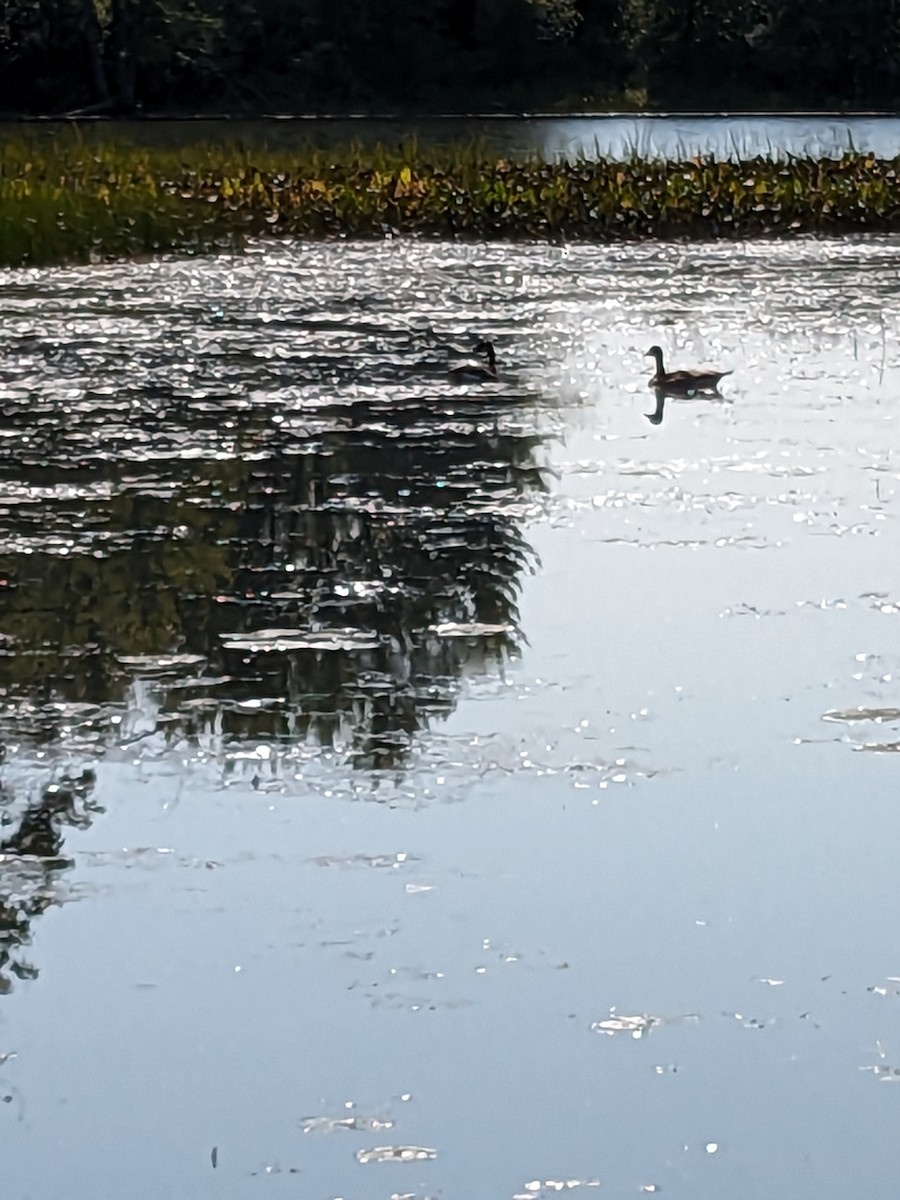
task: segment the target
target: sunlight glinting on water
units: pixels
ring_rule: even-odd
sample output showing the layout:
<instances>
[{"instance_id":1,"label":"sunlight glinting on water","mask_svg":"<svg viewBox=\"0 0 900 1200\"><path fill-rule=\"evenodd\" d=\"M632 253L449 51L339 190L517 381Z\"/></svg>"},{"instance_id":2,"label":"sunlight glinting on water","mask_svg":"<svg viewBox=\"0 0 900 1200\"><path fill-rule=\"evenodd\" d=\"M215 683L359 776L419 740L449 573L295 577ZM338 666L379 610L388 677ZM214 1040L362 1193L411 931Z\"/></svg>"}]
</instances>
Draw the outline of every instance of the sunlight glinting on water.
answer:
<instances>
[{"instance_id":1,"label":"sunlight glinting on water","mask_svg":"<svg viewBox=\"0 0 900 1200\"><path fill-rule=\"evenodd\" d=\"M718 1197L892 1195L896 1174L891 1096L873 1083L896 1080L897 904L885 850L900 833L895 770L900 745L897 408L900 374L896 240L663 246L257 245L246 255L0 274L0 727L0 1092L10 1194L98 1196L95 1182L137 1200L163 1195L308 1195L543 1197L563 1192ZM656 397L647 385L654 342L671 365L730 369L718 395ZM455 381L447 371L485 337L497 348L497 381Z\"/></svg>"},{"instance_id":2,"label":"sunlight glinting on water","mask_svg":"<svg viewBox=\"0 0 900 1200\"><path fill-rule=\"evenodd\" d=\"M362 146L470 147L474 141L494 154L515 157L537 153L549 160L561 158L656 159L685 160L698 156L747 161L754 158L838 158L850 152L892 158L897 152L900 118L890 114L672 114L635 112L615 114L578 113L512 118L508 116L410 117L395 119L330 117L278 120L117 121L111 130L101 124L84 132L98 141L122 139L155 147L226 143L267 147L288 154L297 148ZM21 125L6 123L5 132L14 138L21 136ZM59 128L51 124L40 130L48 139L56 136Z\"/></svg>"}]
</instances>

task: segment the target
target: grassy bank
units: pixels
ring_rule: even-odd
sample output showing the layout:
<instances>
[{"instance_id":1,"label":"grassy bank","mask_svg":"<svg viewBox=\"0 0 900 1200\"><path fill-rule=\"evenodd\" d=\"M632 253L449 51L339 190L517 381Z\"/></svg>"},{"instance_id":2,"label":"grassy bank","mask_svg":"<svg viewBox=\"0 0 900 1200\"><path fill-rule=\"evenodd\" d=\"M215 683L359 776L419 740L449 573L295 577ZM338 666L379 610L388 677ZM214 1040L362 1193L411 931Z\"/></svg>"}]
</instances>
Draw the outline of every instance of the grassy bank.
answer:
<instances>
[{"instance_id":1,"label":"grassy bank","mask_svg":"<svg viewBox=\"0 0 900 1200\"><path fill-rule=\"evenodd\" d=\"M479 147L443 152L408 147L277 153L227 146L162 149L83 141L77 133L62 138L5 140L0 159L0 266L34 265L240 246L247 237L381 237L392 232L447 238L595 240L707 238L900 230L900 161L851 154L840 160L721 162L587 162L500 161Z\"/></svg>"}]
</instances>

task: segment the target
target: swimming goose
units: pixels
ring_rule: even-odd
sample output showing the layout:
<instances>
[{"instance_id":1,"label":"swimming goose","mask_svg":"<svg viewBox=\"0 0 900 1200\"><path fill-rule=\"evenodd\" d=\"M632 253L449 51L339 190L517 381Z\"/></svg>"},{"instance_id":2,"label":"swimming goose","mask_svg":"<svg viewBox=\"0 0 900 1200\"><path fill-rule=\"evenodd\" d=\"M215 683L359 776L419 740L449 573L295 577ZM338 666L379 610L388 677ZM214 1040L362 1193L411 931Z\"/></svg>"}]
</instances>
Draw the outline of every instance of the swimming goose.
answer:
<instances>
[{"instance_id":1,"label":"swimming goose","mask_svg":"<svg viewBox=\"0 0 900 1200\"><path fill-rule=\"evenodd\" d=\"M492 343L486 340L480 340L473 349L476 354L486 354L487 363L465 363L450 369L449 374L454 381L461 382L466 381L485 382L497 380L496 356Z\"/></svg>"},{"instance_id":2,"label":"swimming goose","mask_svg":"<svg viewBox=\"0 0 900 1200\"><path fill-rule=\"evenodd\" d=\"M646 352L646 356L654 357L656 364L656 372L650 380L648 386L655 389L661 388L671 395L690 395L699 391L708 391L717 392L720 380L725 376L731 374L731 370L720 372L701 369L685 369L665 372L662 349L655 344Z\"/></svg>"}]
</instances>

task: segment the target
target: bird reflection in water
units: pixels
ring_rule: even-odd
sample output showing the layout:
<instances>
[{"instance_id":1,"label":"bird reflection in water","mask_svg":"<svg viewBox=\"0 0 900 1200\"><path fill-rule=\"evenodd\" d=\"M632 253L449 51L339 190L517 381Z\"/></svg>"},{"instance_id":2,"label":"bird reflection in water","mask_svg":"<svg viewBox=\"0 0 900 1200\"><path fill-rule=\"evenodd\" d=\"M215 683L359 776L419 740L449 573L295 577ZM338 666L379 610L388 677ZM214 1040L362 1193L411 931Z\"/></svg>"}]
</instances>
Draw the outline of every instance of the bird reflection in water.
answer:
<instances>
[{"instance_id":1,"label":"bird reflection in water","mask_svg":"<svg viewBox=\"0 0 900 1200\"><path fill-rule=\"evenodd\" d=\"M722 403L732 403L718 392L707 392L703 394L697 394L679 389L673 390L667 387L657 385L652 388L656 402L656 406L653 412L643 414L652 425L660 425L664 420L666 400L672 398L684 400L716 400Z\"/></svg>"},{"instance_id":2,"label":"bird reflection in water","mask_svg":"<svg viewBox=\"0 0 900 1200\"><path fill-rule=\"evenodd\" d=\"M650 423L654 425L660 425L663 421L665 405L667 394L664 388L657 386L654 390L656 401L656 407L653 413L648 413L644 414Z\"/></svg>"}]
</instances>

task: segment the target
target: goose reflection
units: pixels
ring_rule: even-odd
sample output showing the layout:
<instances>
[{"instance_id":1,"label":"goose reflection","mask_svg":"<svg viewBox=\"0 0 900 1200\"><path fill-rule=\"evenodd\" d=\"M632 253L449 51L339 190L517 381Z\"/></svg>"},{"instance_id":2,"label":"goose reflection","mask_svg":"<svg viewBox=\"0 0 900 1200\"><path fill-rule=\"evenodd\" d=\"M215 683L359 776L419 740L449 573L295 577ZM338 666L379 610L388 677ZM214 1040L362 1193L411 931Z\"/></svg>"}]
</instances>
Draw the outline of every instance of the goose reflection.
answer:
<instances>
[{"instance_id":1,"label":"goose reflection","mask_svg":"<svg viewBox=\"0 0 900 1200\"><path fill-rule=\"evenodd\" d=\"M650 423L654 425L659 425L662 423L664 416L665 403L667 398L667 393L664 388L657 386L654 390L656 402L656 407L653 413L648 413L644 414Z\"/></svg>"}]
</instances>

